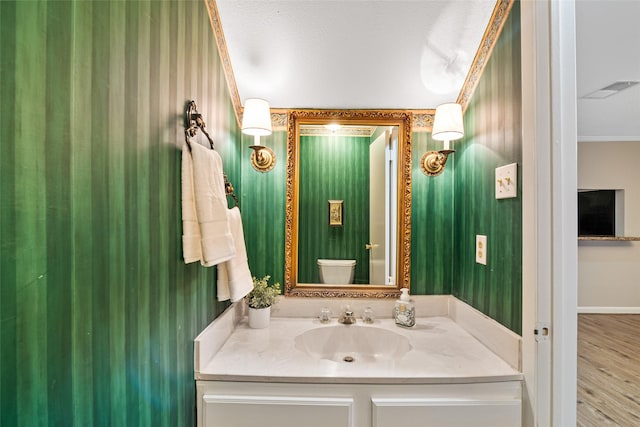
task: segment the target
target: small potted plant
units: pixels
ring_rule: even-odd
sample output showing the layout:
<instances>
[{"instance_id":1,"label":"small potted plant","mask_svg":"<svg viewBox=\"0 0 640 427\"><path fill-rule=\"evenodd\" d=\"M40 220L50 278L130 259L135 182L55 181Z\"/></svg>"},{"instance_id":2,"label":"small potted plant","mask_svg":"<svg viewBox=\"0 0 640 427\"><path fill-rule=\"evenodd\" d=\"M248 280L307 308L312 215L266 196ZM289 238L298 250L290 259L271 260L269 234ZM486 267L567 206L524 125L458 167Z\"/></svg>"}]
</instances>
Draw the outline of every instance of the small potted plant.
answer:
<instances>
[{"instance_id":1,"label":"small potted plant","mask_svg":"<svg viewBox=\"0 0 640 427\"><path fill-rule=\"evenodd\" d=\"M249 322L249 326L256 329L269 327L270 313L271 306L277 301L277 296L281 294L280 283L269 285L268 281L271 277L267 275L260 279L253 277L254 288L250 293L245 296L245 300L249 308L248 314Z\"/></svg>"}]
</instances>

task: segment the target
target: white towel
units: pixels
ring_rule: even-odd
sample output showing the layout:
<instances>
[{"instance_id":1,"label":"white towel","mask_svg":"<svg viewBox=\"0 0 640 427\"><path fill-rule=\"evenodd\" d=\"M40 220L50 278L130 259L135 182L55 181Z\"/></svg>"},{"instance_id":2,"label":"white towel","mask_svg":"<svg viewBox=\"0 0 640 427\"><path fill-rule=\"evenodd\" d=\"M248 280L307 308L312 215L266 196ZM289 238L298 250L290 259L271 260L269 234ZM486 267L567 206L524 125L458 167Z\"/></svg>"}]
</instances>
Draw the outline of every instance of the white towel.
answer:
<instances>
[{"instance_id":1,"label":"white towel","mask_svg":"<svg viewBox=\"0 0 640 427\"><path fill-rule=\"evenodd\" d=\"M183 231L182 235L183 249L183 256L186 264L202 260L201 239L199 225L197 219L194 196L193 177L193 164L191 154L185 142L182 152L181 178L182 184L182 194L181 198L182 204L182 217Z\"/></svg>"},{"instance_id":2,"label":"white towel","mask_svg":"<svg viewBox=\"0 0 640 427\"><path fill-rule=\"evenodd\" d=\"M232 259L224 263L218 264L217 297L219 301L225 301L230 299L233 302L239 301L253 289L253 284L252 275L249 269L246 252L241 216L239 208L235 207L227 211L235 244L236 256Z\"/></svg>"},{"instance_id":3,"label":"white towel","mask_svg":"<svg viewBox=\"0 0 640 427\"><path fill-rule=\"evenodd\" d=\"M216 151L204 147L198 144L191 144L192 149L194 189L196 212L200 230L202 254L201 264L205 266L212 266L228 260L235 256L235 248L227 215L228 208L224 186L224 177L221 157Z\"/></svg>"},{"instance_id":4,"label":"white towel","mask_svg":"<svg viewBox=\"0 0 640 427\"><path fill-rule=\"evenodd\" d=\"M221 158L217 152L204 147L194 142L191 146L191 152L189 157L185 152L188 148L183 149L183 253L186 263L198 260L205 266L212 266L228 260L235 256L235 248L227 216L228 209L224 187L224 178ZM189 160L191 160L192 171L190 180L189 167ZM189 186L193 189L190 193Z\"/></svg>"}]
</instances>

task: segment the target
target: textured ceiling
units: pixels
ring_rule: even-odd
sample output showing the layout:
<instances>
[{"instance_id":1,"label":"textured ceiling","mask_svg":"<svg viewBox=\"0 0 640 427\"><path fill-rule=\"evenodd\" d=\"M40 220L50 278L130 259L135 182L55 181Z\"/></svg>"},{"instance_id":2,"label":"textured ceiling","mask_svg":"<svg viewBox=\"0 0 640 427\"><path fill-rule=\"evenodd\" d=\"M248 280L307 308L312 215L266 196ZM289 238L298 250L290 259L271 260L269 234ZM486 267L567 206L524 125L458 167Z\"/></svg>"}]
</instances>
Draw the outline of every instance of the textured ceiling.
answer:
<instances>
[{"instance_id":1,"label":"textured ceiling","mask_svg":"<svg viewBox=\"0 0 640 427\"><path fill-rule=\"evenodd\" d=\"M640 81L640 26L638 21L640 17L640 1L636 0L577 0L576 5L576 29L577 91L578 141L640 141L640 83L607 98L601 99L585 99L584 96L618 81Z\"/></svg>"},{"instance_id":2,"label":"textured ceiling","mask_svg":"<svg viewBox=\"0 0 640 427\"><path fill-rule=\"evenodd\" d=\"M431 0L425 1L309 0L270 1L260 0L217 0L216 4L241 102L256 97L268 100L273 108L366 109L431 109L442 103L457 99L496 3L488 0Z\"/></svg>"}]
</instances>

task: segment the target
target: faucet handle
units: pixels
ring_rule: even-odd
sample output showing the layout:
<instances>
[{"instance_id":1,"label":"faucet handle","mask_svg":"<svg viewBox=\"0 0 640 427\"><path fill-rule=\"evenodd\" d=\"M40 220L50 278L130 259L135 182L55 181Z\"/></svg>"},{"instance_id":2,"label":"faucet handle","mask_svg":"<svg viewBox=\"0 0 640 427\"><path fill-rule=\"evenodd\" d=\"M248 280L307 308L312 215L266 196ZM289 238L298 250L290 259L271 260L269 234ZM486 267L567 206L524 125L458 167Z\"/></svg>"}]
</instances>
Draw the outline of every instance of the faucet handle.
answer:
<instances>
[{"instance_id":1,"label":"faucet handle","mask_svg":"<svg viewBox=\"0 0 640 427\"><path fill-rule=\"evenodd\" d=\"M319 318L320 322L323 323L328 323L330 320L330 309L326 307L322 307L320 311Z\"/></svg>"},{"instance_id":2,"label":"faucet handle","mask_svg":"<svg viewBox=\"0 0 640 427\"><path fill-rule=\"evenodd\" d=\"M366 307L363 311L362 318L363 322L367 324L370 324L374 322L374 315L373 311L371 307Z\"/></svg>"}]
</instances>

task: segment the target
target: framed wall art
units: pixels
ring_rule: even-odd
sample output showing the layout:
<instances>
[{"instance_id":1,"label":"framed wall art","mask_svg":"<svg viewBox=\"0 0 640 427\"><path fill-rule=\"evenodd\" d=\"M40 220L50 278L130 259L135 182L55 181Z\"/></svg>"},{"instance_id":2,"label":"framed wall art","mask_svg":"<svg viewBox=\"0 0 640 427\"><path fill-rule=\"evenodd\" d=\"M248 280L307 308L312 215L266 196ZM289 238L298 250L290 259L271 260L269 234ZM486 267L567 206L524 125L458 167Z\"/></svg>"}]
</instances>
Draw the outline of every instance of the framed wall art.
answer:
<instances>
[{"instance_id":1,"label":"framed wall art","mask_svg":"<svg viewBox=\"0 0 640 427\"><path fill-rule=\"evenodd\" d=\"M329 212L329 226L343 226L343 200L328 200Z\"/></svg>"}]
</instances>

